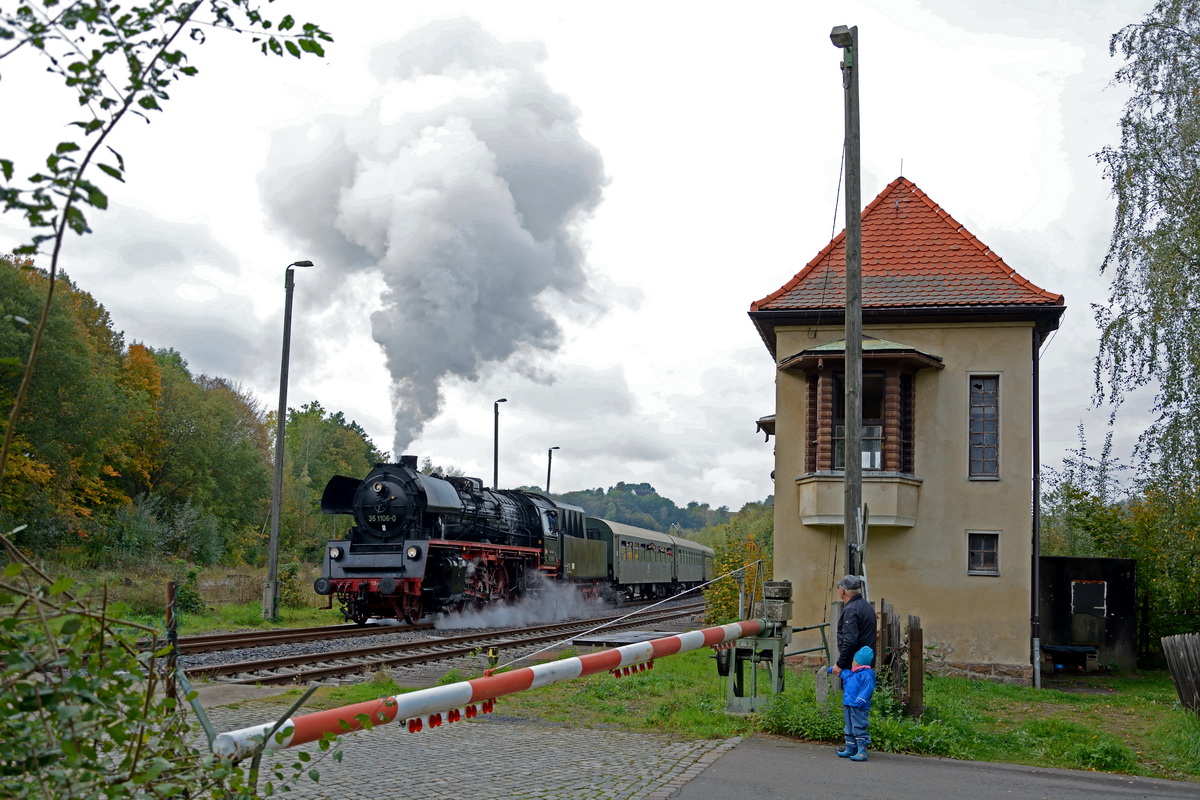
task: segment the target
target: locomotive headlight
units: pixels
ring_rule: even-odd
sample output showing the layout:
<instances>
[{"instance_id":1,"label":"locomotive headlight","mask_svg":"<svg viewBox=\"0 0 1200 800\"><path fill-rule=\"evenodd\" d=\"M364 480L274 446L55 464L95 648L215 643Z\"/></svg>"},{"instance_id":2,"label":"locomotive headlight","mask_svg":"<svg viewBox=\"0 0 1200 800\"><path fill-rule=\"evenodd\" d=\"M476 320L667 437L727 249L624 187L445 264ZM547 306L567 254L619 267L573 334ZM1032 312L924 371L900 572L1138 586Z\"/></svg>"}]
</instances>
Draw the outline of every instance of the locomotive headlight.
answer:
<instances>
[{"instance_id":1,"label":"locomotive headlight","mask_svg":"<svg viewBox=\"0 0 1200 800\"><path fill-rule=\"evenodd\" d=\"M416 545L410 545L406 551L406 557L410 560L418 560L421 556L421 549Z\"/></svg>"},{"instance_id":2,"label":"locomotive headlight","mask_svg":"<svg viewBox=\"0 0 1200 800\"><path fill-rule=\"evenodd\" d=\"M329 555L332 560L337 560L341 558L343 554L343 550L339 547L335 546L329 549Z\"/></svg>"}]
</instances>

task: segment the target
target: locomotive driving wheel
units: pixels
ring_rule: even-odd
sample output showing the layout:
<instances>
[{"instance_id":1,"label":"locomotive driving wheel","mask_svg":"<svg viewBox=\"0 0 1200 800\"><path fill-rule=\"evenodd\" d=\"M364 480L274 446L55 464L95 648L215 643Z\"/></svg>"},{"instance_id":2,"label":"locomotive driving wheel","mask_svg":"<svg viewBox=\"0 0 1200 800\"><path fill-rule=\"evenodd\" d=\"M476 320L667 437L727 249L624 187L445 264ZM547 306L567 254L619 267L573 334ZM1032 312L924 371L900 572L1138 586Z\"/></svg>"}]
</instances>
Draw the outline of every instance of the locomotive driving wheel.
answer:
<instances>
[{"instance_id":1,"label":"locomotive driving wheel","mask_svg":"<svg viewBox=\"0 0 1200 800\"><path fill-rule=\"evenodd\" d=\"M510 600L511 584L504 564L495 564L490 571L490 580L488 584L488 592L487 603L505 604Z\"/></svg>"},{"instance_id":2,"label":"locomotive driving wheel","mask_svg":"<svg viewBox=\"0 0 1200 800\"><path fill-rule=\"evenodd\" d=\"M403 618L411 625L417 624L423 616L423 609L421 597L407 594L403 596L402 607Z\"/></svg>"}]
</instances>

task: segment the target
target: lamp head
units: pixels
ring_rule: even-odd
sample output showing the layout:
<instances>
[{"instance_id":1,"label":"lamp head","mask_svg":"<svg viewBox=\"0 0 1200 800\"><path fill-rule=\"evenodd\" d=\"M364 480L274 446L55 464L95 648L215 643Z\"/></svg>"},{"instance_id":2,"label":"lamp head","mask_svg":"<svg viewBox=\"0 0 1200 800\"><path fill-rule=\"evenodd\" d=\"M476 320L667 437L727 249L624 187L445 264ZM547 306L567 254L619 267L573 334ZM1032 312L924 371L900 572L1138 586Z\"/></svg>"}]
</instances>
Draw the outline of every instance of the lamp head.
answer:
<instances>
[{"instance_id":1,"label":"lamp head","mask_svg":"<svg viewBox=\"0 0 1200 800\"><path fill-rule=\"evenodd\" d=\"M830 39L835 46L844 49L854 46L854 33L851 29L844 25L840 25L833 28L830 34Z\"/></svg>"},{"instance_id":2,"label":"lamp head","mask_svg":"<svg viewBox=\"0 0 1200 800\"><path fill-rule=\"evenodd\" d=\"M288 267L312 267L315 265L309 260L304 260L300 261L294 262Z\"/></svg>"},{"instance_id":3,"label":"lamp head","mask_svg":"<svg viewBox=\"0 0 1200 800\"><path fill-rule=\"evenodd\" d=\"M551 451L561 449L559 446L553 446L548 449L548 453Z\"/></svg>"}]
</instances>

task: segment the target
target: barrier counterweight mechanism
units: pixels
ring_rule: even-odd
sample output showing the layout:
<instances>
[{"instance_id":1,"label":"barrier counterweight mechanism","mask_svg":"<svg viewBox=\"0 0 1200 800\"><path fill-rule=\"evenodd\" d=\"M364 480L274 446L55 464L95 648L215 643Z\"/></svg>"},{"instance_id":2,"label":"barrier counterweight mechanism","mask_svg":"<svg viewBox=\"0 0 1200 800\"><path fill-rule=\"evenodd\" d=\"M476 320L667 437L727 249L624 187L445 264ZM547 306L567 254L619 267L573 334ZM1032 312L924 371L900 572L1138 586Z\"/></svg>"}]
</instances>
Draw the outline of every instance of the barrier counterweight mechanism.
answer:
<instances>
[{"instance_id":1,"label":"barrier counterweight mechanism","mask_svg":"<svg viewBox=\"0 0 1200 800\"><path fill-rule=\"evenodd\" d=\"M790 581L766 581L764 585L764 600L754 605L754 615L768 621L771 625L764 634L733 641L719 647L717 653L718 674L727 678L727 710L731 713L751 713L761 711L770 698L784 691L784 663L785 649L792 639L792 628L787 624L792 614L792 590ZM766 671L769 692L759 693L759 668Z\"/></svg>"}]
</instances>

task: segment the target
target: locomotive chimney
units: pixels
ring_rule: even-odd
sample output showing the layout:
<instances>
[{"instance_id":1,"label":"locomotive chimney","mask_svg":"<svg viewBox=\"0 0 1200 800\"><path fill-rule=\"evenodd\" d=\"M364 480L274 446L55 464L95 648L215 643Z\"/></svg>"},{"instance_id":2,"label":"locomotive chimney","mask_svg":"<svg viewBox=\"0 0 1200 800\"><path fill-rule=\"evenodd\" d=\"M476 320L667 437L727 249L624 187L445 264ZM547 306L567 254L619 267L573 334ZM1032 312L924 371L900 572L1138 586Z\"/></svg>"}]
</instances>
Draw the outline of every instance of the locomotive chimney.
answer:
<instances>
[{"instance_id":1,"label":"locomotive chimney","mask_svg":"<svg viewBox=\"0 0 1200 800\"><path fill-rule=\"evenodd\" d=\"M400 465L415 470L418 468L418 458L414 455L402 455L400 458Z\"/></svg>"}]
</instances>

